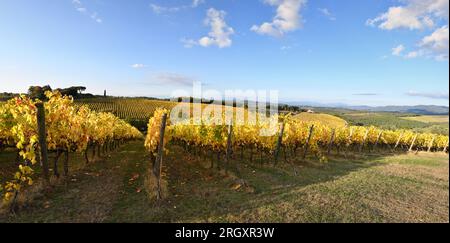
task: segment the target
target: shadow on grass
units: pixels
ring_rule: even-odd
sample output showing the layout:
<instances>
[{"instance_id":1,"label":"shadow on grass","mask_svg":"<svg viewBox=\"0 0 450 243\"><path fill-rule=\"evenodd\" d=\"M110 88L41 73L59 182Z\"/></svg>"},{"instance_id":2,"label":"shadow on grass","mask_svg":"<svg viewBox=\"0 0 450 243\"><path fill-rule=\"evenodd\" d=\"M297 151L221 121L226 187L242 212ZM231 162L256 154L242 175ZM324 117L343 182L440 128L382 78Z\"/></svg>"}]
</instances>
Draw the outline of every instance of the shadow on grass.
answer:
<instances>
[{"instance_id":1,"label":"shadow on grass","mask_svg":"<svg viewBox=\"0 0 450 243\"><path fill-rule=\"evenodd\" d=\"M141 208L133 221L146 222L228 222L230 214L239 215L245 211L258 211L258 208L270 205L274 207L284 202L295 193L307 187L326 182L334 181L351 173L377 166L384 164L380 160L389 154L378 154L374 153L364 155L348 154L348 159L340 157L333 157L326 163L317 162L314 158L309 158L305 161L299 161L281 162L276 166L269 162L271 157L263 157L263 166L257 159L252 163L234 159L230 165L230 175L226 176L223 171L209 168L210 160L203 157L194 156L186 153L179 147L171 149L172 153L165 159L167 168L168 180L171 196L154 208L150 209ZM250 189L244 187L237 190L233 189L237 174L250 185ZM235 221L247 223L247 219L239 218ZM283 219L276 220L276 216L274 215L275 222L283 222ZM239 164L238 174L234 164ZM248 219L249 221L254 223L254 219Z\"/></svg>"}]
</instances>

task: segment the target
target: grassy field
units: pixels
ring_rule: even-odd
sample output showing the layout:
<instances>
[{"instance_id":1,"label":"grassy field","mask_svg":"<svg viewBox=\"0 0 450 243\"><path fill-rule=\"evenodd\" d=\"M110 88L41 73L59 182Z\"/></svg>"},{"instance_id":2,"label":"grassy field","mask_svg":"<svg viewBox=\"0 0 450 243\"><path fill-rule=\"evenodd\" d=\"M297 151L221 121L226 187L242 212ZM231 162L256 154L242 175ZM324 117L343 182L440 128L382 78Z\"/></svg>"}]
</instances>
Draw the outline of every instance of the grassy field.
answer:
<instances>
[{"instance_id":1,"label":"grassy field","mask_svg":"<svg viewBox=\"0 0 450 243\"><path fill-rule=\"evenodd\" d=\"M348 110L330 109L319 109L320 112L336 116L346 121L351 125L370 126L375 126L384 129L389 129L393 130L400 129L410 129L419 132L426 132L445 135L448 135L449 131L449 127L448 116L417 116L412 114L385 112L365 112Z\"/></svg>"},{"instance_id":2,"label":"grassy field","mask_svg":"<svg viewBox=\"0 0 450 243\"><path fill-rule=\"evenodd\" d=\"M356 112L352 112L350 113L346 113L340 116L342 118L352 124L357 125L362 125L366 126L368 125L372 125L380 127L387 129L405 129L424 128L428 126L428 124L419 121L409 120L404 119L400 114L392 113L388 113Z\"/></svg>"},{"instance_id":3,"label":"grassy field","mask_svg":"<svg viewBox=\"0 0 450 243\"><path fill-rule=\"evenodd\" d=\"M232 162L239 164L239 176L235 169L228 175L216 169L209 169L210 162L206 159L188 154L176 146L171 146L171 151L164 159L164 170L165 200L156 203L149 195L154 195L148 179L149 160L140 140L125 145L118 150L90 165L71 165L78 167L65 182L60 183L47 196L41 195L14 216L3 213L0 217L0 222L448 222L449 206L449 161L447 156L442 154L367 155L348 158L333 158L327 163L291 161L274 167L267 164L261 166L259 162L251 163L236 159ZM247 185L236 184L243 179Z\"/></svg>"},{"instance_id":4,"label":"grassy field","mask_svg":"<svg viewBox=\"0 0 450 243\"><path fill-rule=\"evenodd\" d=\"M332 127L341 127L346 126L347 122L341 118L331 115L326 114L310 113L303 112L295 116L294 118L307 122L320 122L324 124L325 125Z\"/></svg>"},{"instance_id":5,"label":"grassy field","mask_svg":"<svg viewBox=\"0 0 450 243\"><path fill-rule=\"evenodd\" d=\"M449 123L449 117L448 115L446 116L421 116L403 117L403 119L404 119L416 121L427 123Z\"/></svg>"}]
</instances>

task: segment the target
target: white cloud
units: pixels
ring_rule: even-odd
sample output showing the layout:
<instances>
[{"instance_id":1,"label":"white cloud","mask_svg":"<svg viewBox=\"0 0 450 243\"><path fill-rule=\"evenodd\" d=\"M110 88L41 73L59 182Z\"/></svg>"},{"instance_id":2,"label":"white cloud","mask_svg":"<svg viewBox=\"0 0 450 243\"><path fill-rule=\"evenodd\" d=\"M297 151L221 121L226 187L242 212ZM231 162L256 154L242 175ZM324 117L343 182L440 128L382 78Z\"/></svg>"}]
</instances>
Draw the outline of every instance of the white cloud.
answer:
<instances>
[{"instance_id":1,"label":"white cloud","mask_svg":"<svg viewBox=\"0 0 450 243\"><path fill-rule=\"evenodd\" d=\"M412 51L410 52L406 55L405 54L405 58L410 59L416 58L422 55L421 54L419 51Z\"/></svg>"},{"instance_id":2,"label":"white cloud","mask_svg":"<svg viewBox=\"0 0 450 243\"><path fill-rule=\"evenodd\" d=\"M145 64L134 64L132 65L131 66L131 67L137 69L141 69L147 67Z\"/></svg>"},{"instance_id":3,"label":"white cloud","mask_svg":"<svg viewBox=\"0 0 450 243\"><path fill-rule=\"evenodd\" d=\"M356 93L352 95L357 96L377 96L381 94L376 93Z\"/></svg>"},{"instance_id":4,"label":"white cloud","mask_svg":"<svg viewBox=\"0 0 450 243\"><path fill-rule=\"evenodd\" d=\"M302 23L302 17L300 13L302 7L306 4L307 0L265 0L264 2L269 5L277 7L277 13L271 22L266 22L260 25L255 25L251 27L251 30L259 34L264 35L268 35L276 37L280 37L289 32L295 31L301 27Z\"/></svg>"},{"instance_id":5,"label":"white cloud","mask_svg":"<svg viewBox=\"0 0 450 243\"><path fill-rule=\"evenodd\" d=\"M202 4L205 3L205 0L193 0L192 5L192 7L195 7L193 8L197 7Z\"/></svg>"},{"instance_id":6,"label":"white cloud","mask_svg":"<svg viewBox=\"0 0 450 243\"><path fill-rule=\"evenodd\" d=\"M415 58L420 57L434 58L435 60L442 61L448 60L449 54L449 30L448 26L443 26L435 31L429 35L424 37L420 42L417 49L409 52L405 55L403 57L407 59L411 59ZM392 49L392 55L398 56L402 56L402 52L406 49L403 45L399 45L399 46Z\"/></svg>"},{"instance_id":7,"label":"white cloud","mask_svg":"<svg viewBox=\"0 0 450 243\"><path fill-rule=\"evenodd\" d=\"M152 80L158 84L161 84L176 85L188 86L192 85L195 80L193 78L183 75L175 73L165 72L161 73L158 73L153 76Z\"/></svg>"},{"instance_id":8,"label":"white cloud","mask_svg":"<svg viewBox=\"0 0 450 243\"><path fill-rule=\"evenodd\" d=\"M418 44L416 50L411 51L403 56L408 59L420 57L433 58L436 60L448 60L449 44L449 32L448 28L449 10L449 0L402 0L403 6L398 6L390 7L386 13L384 13L373 19L368 19L367 24L373 26L378 26L380 29L389 30L404 28L412 30L434 28L438 23L446 22L446 25L436 29L429 35L424 37ZM401 50L393 50L393 55L399 56L404 49L404 46Z\"/></svg>"},{"instance_id":9,"label":"white cloud","mask_svg":"<svg viewBox=\"0 0 450 243\"><path fill-rule=\"evenodd\" d=\"M432 55L438 60L448 60L449 48L449 27L447 26L443 26L435 31L430 35L423 38L419 45L422 49L424 51L431 54Z\"/></svg>"},{"instance_id":10,"label":"white cloud","mask_svg":"<svg viewBox=\"0 0 450 243\"><path fill-rule=\"evenodd\" d=\"M448 20L449 10L449 0L402 0L407 5L390 7L387 12L381 14L375 18L367 20L367 24L373 26L377 26L382 29L391 30L399 28L418 29L430 28L434 26L436 20L444 19Z\"/></svg>"},{"instance_id":11,"label":"white cloud","mask_svg":"<svg viewBox=\"0 0 450 243\"><path fill-rule=\"evenodd\" d=\"M76 7L76 10L83 13L86 12L86 8L82 7L78 7L77 9Z\"/></svg>"},{"instance_id":12,"label":"white cloud","mask_svg":"<svg viewBox=\"0 0 450 243\"><path fill-rule=\"evenodd\" d=\"M76 11L77 11L85 15L87 15L96 22L98 23L102 23L104 21L99 17L97 12L92 12L92 13L85 7L81 1L82 0L72 0L72 4L74 5Z\"/></svg>"},{"instance_id":13,"label":"white cloud","mask_svg":"<svg viewBox=\"0 0 450 243\"><path fill-rule=\"evenodd\" d=\"M326 8L318 8L318 11L328 18L329 20L334 21L336 20L336 17Z\"/></svg>"},{"instance_id":14,"label":"white cloud","mask_svg":"<svg viewBox=\"0 0 450 243\"><path fill-rule=\"evenodd\" d=\"M150 7L154 13L159 14L168 13L172 13L180 11L183 8L181 7L166 7L154 4L150 4Z\"/></svg>"},{"instance_id":15,"label":"white cloud","mask_svg":"<svg viewBox=\"0 0 450 243\"><path fill-rule=\"evenodd\" d=\"M183 43L185 48L191 48L198 44L198 42L194 40L190 39L182 38L181 41Z\"/></svg>"},{"instance_id":16,"label":"white cloud","mask_svg":"<svg viewBox=\"0 0 450 243\"><path fill-rule=\"evenodd\" d=\"M205 3L205 0L192 0L192 2L190 5L186 5L169 7L159 5L155 4L150 4L150 7L154 13L159 14L175 13L186 9L192 8L196 8L202 4Z\"/></svg>"},{"instance_id":17,"label":"white cloud","mask_svg":"<svg viewBox=\"0 0 450 243\"><path fill-rule=\"evenodd\" d=\"M230 47L232 44L231 36L234 34L233 28L229 27L225 21L226 12L217 10L213 8L207 9L207 16L205 20L205 25L210 26L211 30L208 35L201 38L197 41L190 39L182 39L181 41L183 42L185 47L189 48L195 45L199 45L205 47L216 45L220 48Z\"/></svg>"},{"instance_id":18,"label":"white cloud","mask_svg":"<svg viewBox=\"0 0 450 243\"><path fill-rule=\"evenodd\" d=\"M418 97L422 97L434 99L449 99L449 93L447 92L424 92L410 91L406 93L406 95L411 96Z\"/></svg>"},{"instance_id":19,"label":"white cloud","mask_svg":"<svg viewBox=\"0 0 450 243\"><path fill-rule=\"evenodd\" d=\"M393 48L392 51L392 55L396 56L400 56L401 54L405 49L406 48L402 45L400 45L398 46Z\"/></svg>"},{"instance_id":20,"label":"white cloud","mask_svg":"<svg viewBox=\"0 0 450 243\"><path fill-rule=\"evenodd\" d=\"M383 29L390 30L398 28L421 29L425 27L425 26L430 27L434 26L432 20L427 17L421 19L417 17L415 13L410 10L406 8L400 7L390 7L388 12L383 14L379 16L374 19L371 19L367 21L368 24L373 26L378 25L379 28Z\"/></svg>"},{"instance_id":21,"label":"white cloud","mask_svg":"<svg viewBox=\"0 0 450 243\"><path fill-rule=\"evenodd\" d=\"M90 17L95 21L98 23L102 23L103 21L100 17L99 19L97 12L95 12L91 14Z\"/></svg>"}]
</instances>

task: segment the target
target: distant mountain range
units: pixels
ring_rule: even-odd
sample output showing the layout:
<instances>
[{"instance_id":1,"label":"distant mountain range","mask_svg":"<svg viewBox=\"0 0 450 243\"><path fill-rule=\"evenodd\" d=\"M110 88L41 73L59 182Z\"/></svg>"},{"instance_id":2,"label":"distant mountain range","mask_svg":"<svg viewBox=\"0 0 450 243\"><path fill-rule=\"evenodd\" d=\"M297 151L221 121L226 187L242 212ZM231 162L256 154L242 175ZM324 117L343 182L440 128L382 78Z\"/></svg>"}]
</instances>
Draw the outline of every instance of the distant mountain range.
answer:
<instances>
[{"instance_id":1,"label":"distant mountain range","mask_svg":"<svg viewBox=\"0 0 450 243\"><path fill-rule=\"evenodd\" d=\"M313 107L334 108L345 109L362 111L381 112L391 112L408 113L424 115L449 115L449 106L422 105L410 106L353 106L341 103L331 103L327 104L314 102L290 102L289 105L294 105L304 107Z\"/></svg>"},{"instance_id":2,"label":"distant mountain range","mask_svg":"<svg viewBox=\"0 0 450 243\"><path fill-rule=\"evenodd\" d=\"M382 106L378 107L362 106L351 106L348 108L355 110L364 110L378 112L392 112L409 113L427 115L448 115L449 113L449 107L444 106L424 105L419 105L417 106Z\"/></svg>"}]
</instances>

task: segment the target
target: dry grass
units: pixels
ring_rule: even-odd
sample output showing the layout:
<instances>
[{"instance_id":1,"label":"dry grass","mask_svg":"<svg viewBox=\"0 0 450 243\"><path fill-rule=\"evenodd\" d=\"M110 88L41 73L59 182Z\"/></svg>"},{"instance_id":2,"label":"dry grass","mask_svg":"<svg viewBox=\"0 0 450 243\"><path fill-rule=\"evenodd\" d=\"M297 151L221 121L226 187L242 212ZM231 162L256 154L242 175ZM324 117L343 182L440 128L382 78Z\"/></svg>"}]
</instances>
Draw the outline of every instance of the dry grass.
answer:
<instances>
[{"instance_id":1,"label":"dry grass","mask_svg":"<svg viewBox=\"0 0 450 243\"><path fill-rule=\"evenodd\" d=\"M405 117L402 118L404 119L416 121L427 123L449 123L449 116L447 115L438 115L434 116L428 115L423 115L423 116Z\"/></svg>"}]
</instances>

